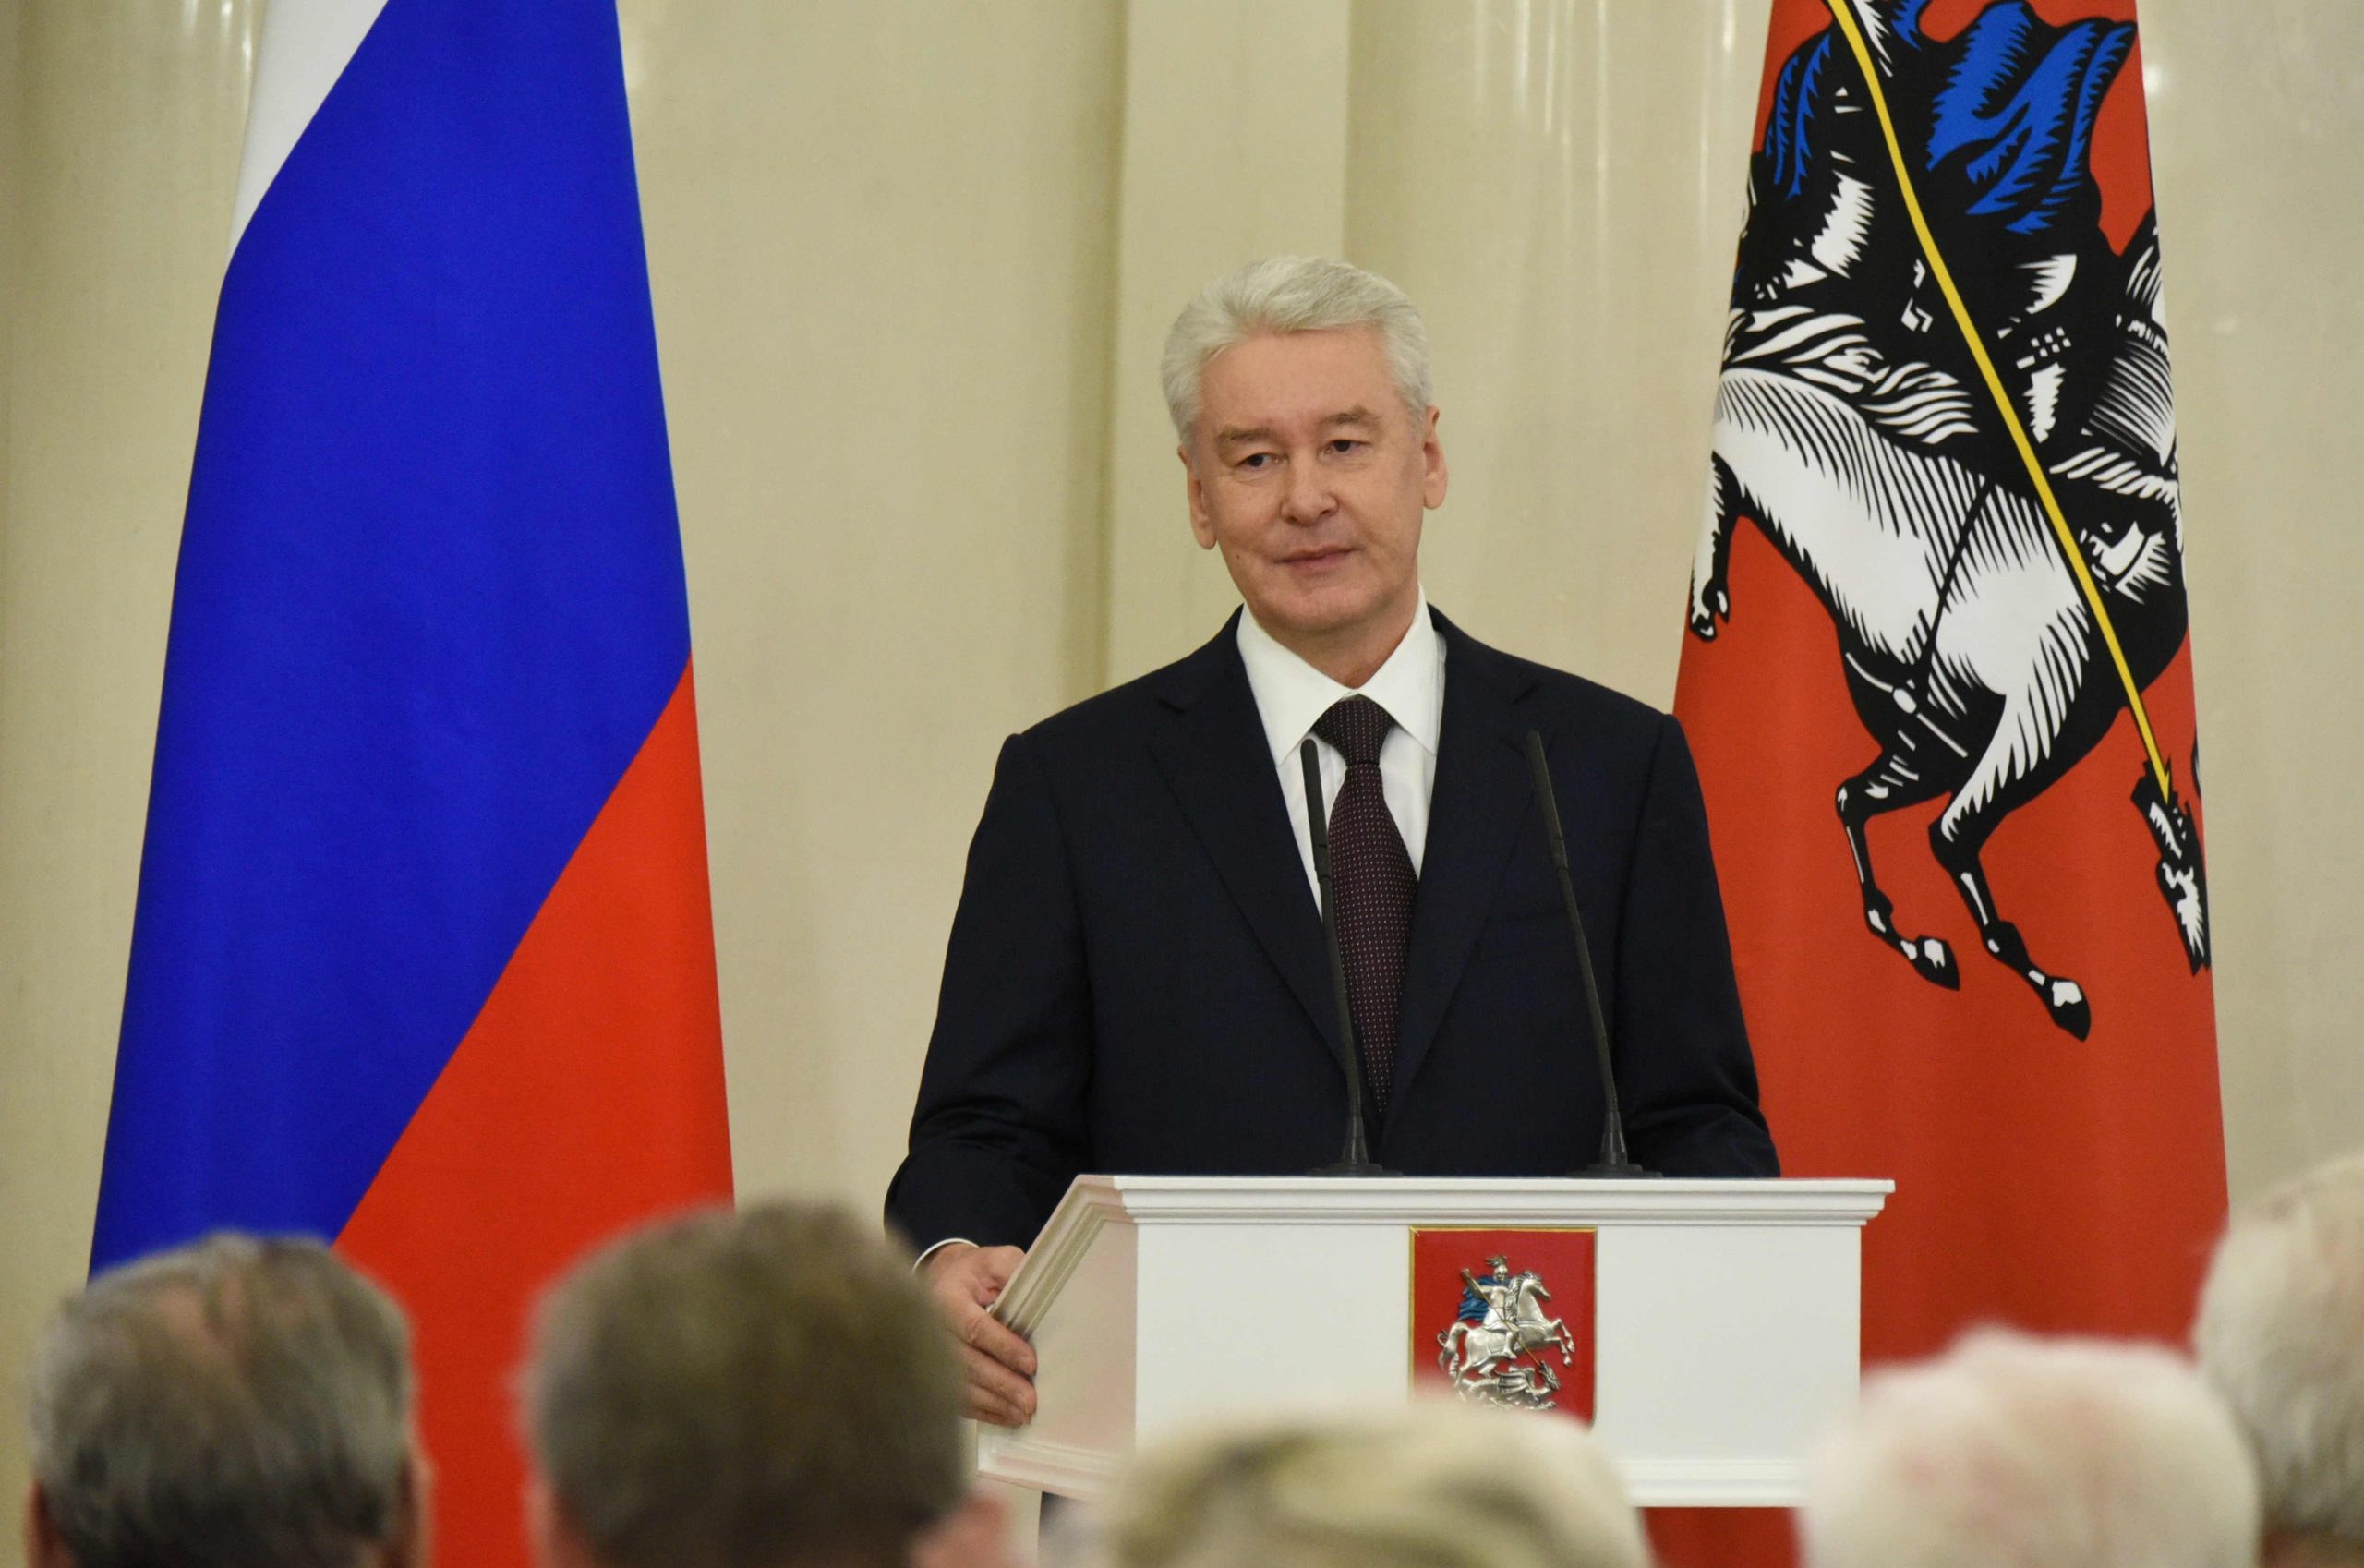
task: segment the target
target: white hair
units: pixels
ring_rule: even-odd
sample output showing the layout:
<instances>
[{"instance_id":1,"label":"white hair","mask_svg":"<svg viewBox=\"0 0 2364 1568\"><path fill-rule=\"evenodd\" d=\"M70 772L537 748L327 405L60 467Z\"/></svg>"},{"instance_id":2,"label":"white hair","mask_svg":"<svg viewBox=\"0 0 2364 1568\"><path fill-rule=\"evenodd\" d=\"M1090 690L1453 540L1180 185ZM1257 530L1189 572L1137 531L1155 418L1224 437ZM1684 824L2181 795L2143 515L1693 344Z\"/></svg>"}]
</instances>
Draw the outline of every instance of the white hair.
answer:
<instances>
[{"instance_id":1,"label":"white hair","mask_svg":"<svg viewBox=\"0 0 2364 1568\"><path fill-rule=\"evenodd\" d=\"M1586 1429L1572 1420L1425 1402L1384 1414L1299 1419L1238 1428L1174 1441L1143 1455L1109 1498L1092 1557L1103 1568L1646 1568L1650 1559L1637 1516L1610 1460Z\"/></svg>"},{"instance_id":2,"label":"white hair","mask_svg":"<svg viewBox=\"0 0 2364 1568\"><path fill-rule=\"evenodd\" d=\"M1816 1450L1809 1463L1803 1522L1808 1568L2251 1568L2258 1558L2260 1518L2256 1480L2232 1418L2192 1368L2163 1347L2088 1340L2040 1341L2005 1331L1976 1332L1938 1360L1872 1378L1860 1409Z\"/></svg>"},{"instance_id":3,"label":"white hair","mask_svg":"<svg viewBox=\"0 0 2364 1568\"><path fill-rule=\"evenodd\" d=\"M315 1241L223 1234L103 1272L60 1307L44 1330L30 1372L31 1469L65 1545L79 1568L135 1568L163 1562L195 1568L343 1568L413 1528L416 1497L411 1472L413 1382L407 1322L392 1298Z\"/></svg>"},{"instance_id":4,"label":"white hair","mask_svg":"<svg viewBox=\"0 0 2364 1568\"><path fill-rule=\"evenodd\" d=\"M1324 258L1283 255L1250 263L1210 283L1182 310L1168 333L1160 368L1164 392L1176 433L1188 442L1199 415L1203 369L1219 353L1249 337L1369 327L1377 332L1400 395L1416 420L1432 403L1429 347L1420 314L1408 297L1390 281L1347 263Z\"/></svg>"},{"instance_id":5,"label":"white hair","mask_svg":"<svg viewBox=\"0 0 2364 1568\"><path fill-rule=\"evenodd\" d=\"M2364 1156L2350 1155L2276 1188L2237 1213L2217 1248L2204 1288L2194 1336L2202 1370L2228 1401L2247 1435L2260 1467L2267 1522L2282 1531L2325 1538L2364 1550Z\"/></svg>"}]
</instances>

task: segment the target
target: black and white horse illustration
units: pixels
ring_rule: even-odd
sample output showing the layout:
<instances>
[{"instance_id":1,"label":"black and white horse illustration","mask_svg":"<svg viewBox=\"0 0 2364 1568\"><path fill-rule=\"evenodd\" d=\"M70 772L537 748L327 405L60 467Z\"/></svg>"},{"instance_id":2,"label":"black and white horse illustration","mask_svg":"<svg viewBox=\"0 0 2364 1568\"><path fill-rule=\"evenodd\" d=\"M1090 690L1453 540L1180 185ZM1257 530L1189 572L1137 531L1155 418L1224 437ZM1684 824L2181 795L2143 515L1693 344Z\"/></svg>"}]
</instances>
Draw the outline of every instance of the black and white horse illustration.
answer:
<instances>
[{"instance_id":1,"label":"black and white horse illustration","mask_svg":"<svg viewBox=\"0 0 2364 1568\"><path fill-rule=\"evenodd\" d=\"M1734 522L1752 518L1834 620L1852 705L1879 752L1836 791L1870 929L1927 979L1952 989L1961 978L1947 942L1901 931L1873 872L1864 826L1880 814L1944 797L1929 838L1991 955L2024 977L2057 1025L2082 1039L2093 1019L2082 987L2039 964L1996 905L1980 855L1998 826L2091 752L2128 704L2124 683L1913 227L1856 59L1835 26L1798 49L1781 73L1751 187L1719 382L1710 494L1691 581L1690 631L1707 640L1734 611L1725 573ZM2093 117L2132 44L2131 27L2095 20L2052 28L2018 0L1992 4L1955 39L1937 42L1919 31L1920 0L1856 0L1929 228L2068 524L2139 689L2172 660L2187 633L2176 444L2155 228L2148 216L2121 254L2105 239L2088 155ZM2134 795L2161 851L2157 874L2194 973L2208 961L2206 901L2198 838L2188 812L2146 771Z\"/></svg>"}]
</instances>

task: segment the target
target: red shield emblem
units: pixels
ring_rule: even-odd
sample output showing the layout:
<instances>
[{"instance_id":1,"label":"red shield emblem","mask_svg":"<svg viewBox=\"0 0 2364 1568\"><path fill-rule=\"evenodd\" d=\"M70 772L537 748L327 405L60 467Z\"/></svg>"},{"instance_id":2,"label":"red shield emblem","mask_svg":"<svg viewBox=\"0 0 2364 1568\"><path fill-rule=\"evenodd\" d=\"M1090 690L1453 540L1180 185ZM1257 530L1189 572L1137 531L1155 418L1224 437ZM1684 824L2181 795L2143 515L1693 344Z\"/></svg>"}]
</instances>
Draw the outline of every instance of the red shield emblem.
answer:
<instances>
[{"instance_id":1,"label":"red shield emblem","mask_svg":"<svg viewBox=\"0 0 2364 1568\"><path fill-rule=\"evenodd\" d=\"M1590 1422L1594 1412L1596 1233L1590 1229L1417 1229L1412 1232L1410 1366L1415 1389L1450 1390L1466 1400L1514 1408L1554 1410Z\"/></svg>"}]
</instances>

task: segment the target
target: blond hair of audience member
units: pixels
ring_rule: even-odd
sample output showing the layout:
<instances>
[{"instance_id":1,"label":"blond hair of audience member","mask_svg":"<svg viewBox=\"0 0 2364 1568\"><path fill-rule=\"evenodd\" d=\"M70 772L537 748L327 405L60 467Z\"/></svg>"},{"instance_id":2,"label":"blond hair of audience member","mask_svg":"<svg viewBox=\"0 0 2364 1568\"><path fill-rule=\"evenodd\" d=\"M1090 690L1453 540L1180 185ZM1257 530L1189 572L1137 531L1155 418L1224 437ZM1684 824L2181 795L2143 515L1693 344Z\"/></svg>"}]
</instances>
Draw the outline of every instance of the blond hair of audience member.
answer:
<instances>
[{"instance_id":1,"label":"blond hair of audience member","mask_svg":"<svg viewBox=\"0 0 2364 1568\"><path fill-rule=\"evenodd\" d=\"M1972 1334L1938 1360L1874 1376L1856 1414L1818 1449L1810 1462L1803 1522L1808 1568L2249 1568L2255 1562L2260 1521L2256 1479L2229 1414L2191 1368L2165 1348L2091 1340L2042 1341L1993 1329Z\"/></svg>"},{"instance_id":2,"label":"blond hair of audience member","mask_svg":"<svg viewBox=\"0 0 2364 1568\"><path fill-rule=\"evenodd\" d=\"M1646 1568L1649 1558L1639 1521L1616 1472L1588 1431L1572 1420L1423 1403L1397 1412L1255 1425L1177 1440L1145 1453L1109 1498L1092 1551L1104 1568Z\"/></svg>"},{"instance_id":3,"label":"blond hair of audience member","mask_svg":"<svg viewBox=\"0 0 2364 1568\"><path fill-rule=\"evenodd\" d=\"M30 1368L31 1486L24 1544L30 1568L416 1568L427 1561L427 1468L415 1437L408 1324L392 1299L315 1242L299 1239L262 1240L226 1233L106 1272L61 1306L42 1333Z\"/></svg>"},{"instance_id":4,"label":"blond hair of audience member","mask_svg":"<svg viewBox=\"0 0 2364 1568\"><path fill-rule=\"evenodd\" d=\"M606 1247L562 1279L543 1301L524 1386L528 1441L537 1464L533 1511L537 1547L547 1568L949 1568L999 1561L1002 1521L995 1504L967 1497L965 1435L959 1421L961 1368L907 1255L836 1207L771 1202L743 1212L704 1212L645 1228Z\"/></svg>"},{"instance_id":5,"label":"blond hair of audience member","mask_svg":"<svg viewBox=\"0 0 2364 1568\"><path fill-rule=\"evenodd\" d=\"M2268 1564L2364 1564L2364 1155L2339 1159L2270 1192L2237 1214L2218 1247L2205 1285L2194 1336L2202 1370L2229 1402L2257 1459L2263 1495Z\"/></svg>"}]
</instances>

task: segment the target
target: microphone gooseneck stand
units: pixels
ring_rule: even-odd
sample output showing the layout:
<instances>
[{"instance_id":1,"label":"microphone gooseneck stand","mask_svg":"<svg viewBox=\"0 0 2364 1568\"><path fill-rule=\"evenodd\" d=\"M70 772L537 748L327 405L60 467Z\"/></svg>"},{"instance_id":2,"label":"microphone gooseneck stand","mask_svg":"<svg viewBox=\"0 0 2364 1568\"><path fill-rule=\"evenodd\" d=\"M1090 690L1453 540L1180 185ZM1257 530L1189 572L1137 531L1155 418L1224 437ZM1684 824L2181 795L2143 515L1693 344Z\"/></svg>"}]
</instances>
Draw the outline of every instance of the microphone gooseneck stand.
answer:
<instances>
[{"instance_id":1,"label":"microphone gooseneck stand","mask_svg":"<svg viewBox=\"0 0 2364 1568\"><path fill-rule=\"evenodd\" d=\"M1590 1026L1605 1106L1599 1153L1594 1164L1568 1174L1582 1177L1646 1177L1657 1175L1633 1163L1628 1153L1607 1027L1578 904L1574 892L1566 845L1540 732L1529 730L1525 742L1534 791L1543 821L1563 904L1572 931L1582 989Z\"/></svg>"}]
</instances>

